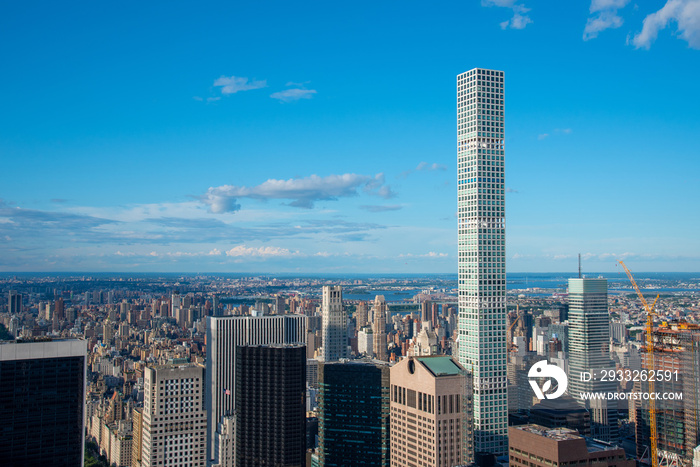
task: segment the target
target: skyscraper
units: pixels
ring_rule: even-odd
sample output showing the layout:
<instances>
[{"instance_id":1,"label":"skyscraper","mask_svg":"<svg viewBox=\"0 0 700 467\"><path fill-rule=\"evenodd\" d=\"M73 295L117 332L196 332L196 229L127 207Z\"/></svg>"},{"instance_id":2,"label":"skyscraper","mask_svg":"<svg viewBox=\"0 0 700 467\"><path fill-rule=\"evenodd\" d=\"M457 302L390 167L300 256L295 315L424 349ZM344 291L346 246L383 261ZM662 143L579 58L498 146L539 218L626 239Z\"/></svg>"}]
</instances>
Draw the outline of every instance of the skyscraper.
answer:
<instances>
[{"instance_id":1,"label":"skyscraper","mask_svg":"<svg viewBox=\"0 0 700 467\"><path fill-rule=\"evenodd\" d=\"M472 459L469 423L468 416L470 411L467 385L469 381L464 369L448 356L430 356L426 357L407 357L390 368L390 382L391 467L448 467L468 464Z\"/></svg>"},{"instance_id":2,"label":"skyscraper","mask_svg":"<svg viewBox=\"0 0 700 467\"><path fill-rule=\"evenodd\" d=\"M206 439L206 414L203 401L204 367L188 363L187 365L164 365L147 367L144 372L144 403L141 434L142 451L141 462L143 467L170 465L197 467L204 467L206 463L205 451Z\"/></svg>"},{"instance_id":3,"label":"skyscraper","mask_svg":"<svg viewBox=\"0 0 700 467\"><path fill-rule=\"evenodd\" d=\"M343 307L342 298L342 286L323 286L322 295L322 359L327 362L338 361L339 359L348 357L347 315Z\"/></svg>"},{"instance_id":4,"label":"skyscraper","mask_svg":"<svg viewBox=\"0 0 700 467\"><path fill-rule=\"evenodd\" d=\"M388 364L376 364L368 362L345 362L341 363L322 363L319 369L319 465L325 467L361 466L390 467L390 435L389 398L390 368Z\"/></svg>"},{"instance_id":5,"label":"skyscraper","mask_svg":"<svg viewBox=\"0 0 700 467\"><path fill-rule=\"evenodd\" d=\"M8 311L11 315L19 313L22 311L22 295L14 291L10 290L8 294Z\"/></svg>"},{"instance_id":6,"label":"skyscraper","mask_svg":"<svg viewBox=\"0 0 700 467\"><path fill-rule=\"evenodd\" d=\"M8 466L82 466L84 456L84 418L87 344L82 340L54 340L35 342L10 342L0 343L0 440L0 464Z\"/></svg>"},{"instance_id":7,"label":"skyscraper","mask_svg":"<svg viewBox=\"0 0 700 467\"><path fill-rule=\"evenodd\" d=\"M208 451L210 458L216 458L215 442L217 428L225 415L233 415L234 407L236 382L235 359L237 346L279 344L305 344L308 317L301 315L275 315L273 316L232 316L208 317L207 324L206 401L208 417Z\"/></svg>"},{"instance_id":8,"label":"skyscraper","mask_svg":"<svg viewBox=\"0 0 700 467\"><path fill-rule=\"evenodd\" d=\"M277 466L282 467L301 467L305 465L306 438L305 394L306 368L306 348L302 345L271 345L269 346L241 346L236 349L235 433L236 439L235 449L236 463L238 467Z\"/></svg>"},{"instance_id":9,"label":"skyscraper","mask_svg":"<svg viewBox=\"0 0 700 467\"><path fill-rule=\"evenodd\" d=\"M619 438L617 402L599 399L589 400L581 398L581 393L606 392L616 392L617 386L616 381L604 381L600 372L604 370L614 370L616 365L611 361L609 352L610 338L610 318L608 307L606 279L581 278L573 278L568 281L569 292L568 296L569 306L569 361L568 390L570 395L586 406L591 411L591 433L593 437L606 441L615 441ZM582 381L581 372L589 372L595 375L590 381Z\"/></svg>"},{"instance_id":10,"label":"skyscraper","mask_svg":"<svg viewBox=\"0 0 700 467\"><path fill-rule=\"evenodd\" d=\"M387 307L385 299L383 295L377 295L375 298L373 310L373 341L374 353L377 359L383 361L387 361L387 338L386 329Z\"/></svg>"},{"instance_id":11,"label":"skyscraper","mask_svg":"<svg viewBox=\"0 0 700 467\"><path fill-rule=\"evenodd\" d=\"M459 339L458 360L466 370L472 372L474 388L474 440L476 452L507 453L506 324L504 138L504 72L477 68L457 75L458 217Z\"/></svg>"}]
</instances>

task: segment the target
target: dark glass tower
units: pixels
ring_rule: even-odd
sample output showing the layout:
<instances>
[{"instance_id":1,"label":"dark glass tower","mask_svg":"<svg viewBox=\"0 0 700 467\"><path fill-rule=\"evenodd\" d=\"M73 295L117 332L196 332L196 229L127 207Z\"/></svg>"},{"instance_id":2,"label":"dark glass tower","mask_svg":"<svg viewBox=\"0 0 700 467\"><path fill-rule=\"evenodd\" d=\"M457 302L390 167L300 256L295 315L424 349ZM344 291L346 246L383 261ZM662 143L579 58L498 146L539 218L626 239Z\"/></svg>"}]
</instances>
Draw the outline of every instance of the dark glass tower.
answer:
<instances>
[{"instance_id":1,"label":"dark glass tower","mask_svg":"<svg viewBox=\"0 0 700 467\"><path fill-rule=\"evenodd\" d=\"M84 412L86 357L86 342L78 340L57 340L37 342L12 342L0 343L0 463L4 466L62 466L71 467L83 465L84 439Z\"/></svg>"},{"instance_id":2,"label":"dark glass tower","mask_svg":"<svg viewBox=\"0 0 700 467\"><path fill-rule=\"evenodd\" d=\"M277 345L273 346L245 346L237 347L235 356L236 372L235 411L236 417L236 458L238 467L257 467L264 466L287 467L302 467L306 466L305 451L306 447L305 408L306 360L306 347L301 345Z\"/></svg>"},{"instance_id":3,"label":"dark glass tower","mask_svg":"<svg viewBox=\"0 0 700 467\"><path fill-rule=\"evenodd\" d=\"M319 365L320 408L319 423L319 465L326 467L342 467L365 466L388 467L390 463L390 408L389 404L390 374L388 365L355 362L324 364Z\"/></svg>"}]
</instances>

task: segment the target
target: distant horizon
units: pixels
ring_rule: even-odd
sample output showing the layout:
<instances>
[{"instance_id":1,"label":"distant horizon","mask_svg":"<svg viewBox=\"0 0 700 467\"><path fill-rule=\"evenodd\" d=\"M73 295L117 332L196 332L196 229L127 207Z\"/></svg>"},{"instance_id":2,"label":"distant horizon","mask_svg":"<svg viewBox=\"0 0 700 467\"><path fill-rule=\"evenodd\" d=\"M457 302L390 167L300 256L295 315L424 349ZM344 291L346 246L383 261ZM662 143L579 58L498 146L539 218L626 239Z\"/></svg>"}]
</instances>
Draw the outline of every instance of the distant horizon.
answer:
<instances>
[{"instance_id":1,"label":"distant horizon","mask_svg":"<svg viewBox=\"0 0 700 467\"><path fill-rule=\"evenodd\" d=\"M441 276L452 276L457 277L457 272L449 272L401 273L394 272L376 273L365 273L361 272L343 273L332 272L326 273L298 272L255 272L251 271L229 272L174 271L50 271L5 271L0 273L0 277L19 275L43 275L47 276L54 275L92 275L139 276L159 275L174 276L223 276L227 275L242 276L266 276L273 277L277 276L294 277L313 277L317 278L330 277L350 277L354 278L361 277L418 277ZM578 271L541 271L537 272L529 271L507 271L506 275L526 275L530 274L543 276L548 275L578 276ZM700 271L633 271L634 276L641 275L681 274L685 275L700 274ZM626 278L626 273L622 271L595 271L582 273L583 278L593 278L598 275L620 275Z\"/></svg>"}]
</instances>

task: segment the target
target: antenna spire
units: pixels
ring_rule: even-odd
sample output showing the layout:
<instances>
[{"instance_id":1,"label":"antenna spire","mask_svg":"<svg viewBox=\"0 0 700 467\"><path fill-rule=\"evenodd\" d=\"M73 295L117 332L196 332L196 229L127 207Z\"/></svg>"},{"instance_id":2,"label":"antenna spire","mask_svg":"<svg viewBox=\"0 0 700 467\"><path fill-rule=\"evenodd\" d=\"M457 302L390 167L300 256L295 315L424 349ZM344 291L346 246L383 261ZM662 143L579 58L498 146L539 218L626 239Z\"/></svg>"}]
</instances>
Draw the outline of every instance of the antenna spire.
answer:
<instances>
[{"instance_id":1,"label":"antenna spire","mask_svg":"<svg viewBox=\"0 0 700 467\"><path fill-rule=\"evenodd\" d=\"M581 258L581 255L579 252L578 257L578 277L579 279L582 278Z\"/></svg>"}]
</instances>

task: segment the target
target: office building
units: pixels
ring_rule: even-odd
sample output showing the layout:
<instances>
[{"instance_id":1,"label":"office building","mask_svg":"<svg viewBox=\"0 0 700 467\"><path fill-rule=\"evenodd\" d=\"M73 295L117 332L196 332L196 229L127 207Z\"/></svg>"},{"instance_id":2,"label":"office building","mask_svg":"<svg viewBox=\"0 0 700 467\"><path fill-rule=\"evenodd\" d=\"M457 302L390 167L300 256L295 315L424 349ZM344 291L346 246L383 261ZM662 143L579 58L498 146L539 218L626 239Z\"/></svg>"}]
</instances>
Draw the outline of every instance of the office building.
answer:
<instances>
[{"instance_id":1,"label":"office building","mask_svg":"<svg viewBox=\"0 0 700 467\"><path fill-rule=\"evenodd\" d=\"M387 353L387 336L386 332L387 314L387 307L385 299L383 295L376 295L373 308L373 340L374 354L377 360L386 361L388 360Z\"/></svg>"},{"instance_id":2,"label":"office building","mask_svg":"<svg viewBox=\"0 0 700 467\"><path fill-rule=\"evenodd\" d=\"M608 310L607 287L607 279L573 278L568 281L569 322L568 333L569 360L568 393L589 409L591 417L591 435L595 438L606 441L617 441L619 437L617 401L597 399L593 400L586 399L581 393L617 392L617 384L613 381L603 381L602 371L616 369L609 352L610 338L610 315ZM594 376L588 381L582 381L581 374L588 371Z\"/></svg>"},{"instance_id":3,"label":"office building","mask_svg":"<svg viewBox=\"0 0 700 467\"><path fill-rule=\"evenodd\" d=\"M0 463L5 466L40 466L44 465L72 467L83 465L84 453L86 360L87 344L82 340L47 340L31 342L0 341Z\"/></svg>"},{"instance_id":4,"label":"office building","mask_svg":"<svg viewBox=\"0 0 700 467\"><path fill-rule=\"evenodd\" d=\"M216 458L216 450L214 446L217 428L222 421L223 416L233 414L235 397L235 358L237 346L279 344L304 344L306 339L307 323L308 317L300 315L253 316L224 316L207 318L207 340L206 403L208 416L208 453L211 459Z\"/></svg>"},{"instance_id":5,"label":"office building","mask_svg":"<svg viewBox=\"0 0 700 467\"><path fill-rule=\"evenodd\" d=\"M341 286L324 286L322 292L322 339L321 360L328 362L337 361L342 358L348 358L347 315L343 307Z\"/></svg>"},{"instance_id":6,"label":"office building","mask_svg":"<svg viewBox=\"0 0 700 467\"><path fill-rule=\"evenodd\" d=\"M206 466L206 413L204 409L203 391L204 385L204 367L194 364L160 365L144 368L144 405L142 415L141 442L142 446L141 463L142 467L163 466L177 466L200 467Z\"/></svg>"},{"instance_id":7,"label":"office building","mask_svg":"<svg viewBox=\"0 0 700 467\"><path fill-rule=\"evenodd\" d=\"M361 466L390 467L390 432L389 399L390 369L388 364L365 362L347 362L345 363L322 363L319 368L319 446L318 450L319 466L326 467Z\"/></svg>"},{"instance_id":8,"label":"office building","mask_svg":"<svg viewBox=\"0 0 700 467\"><path fill-rule=\"evenodd\" d=\"M390 369L390 395L391 467L450 467L462 464L467 464L473 459L470 429L471 421L468 416L472 413L468 384L471 383L464 369L449 356L429 356L404 358Z\"/></svg>"},{"instance_id":9,"label":"office building","mask_svg":"<svg viewBox=\"0 0 700 467\"><path fill-rule=\"evenodd\" d=\"M543 467L560 466L601 467L635 467L635 460L627 460L624 449L601 441L582 437L574 430L563 428L550 429L539 425L525 425L509 427L509 463L511 467Z\"/></svg>"},{"instance_id":10,"label":"office building","mask_svg":"<svg viewBox=\"0 0 700 467\"><path fill-rule=\"evenodd\" d=\"M22 295L16 292L11 290L8 294L8 311L11 315L20 313L22 310Z\"/></svg>"},{"instance_id":11,"label":"office building","mask_svg":"<svg viewBox=\"0 0 700 467\"><path fill-rule=\"evenodd\" d=\"M473 373L474 421L474 439L476 451L503 454L507 453L506 320L504 138L504 72L477 68L457 76L458 215L459 339L458 360L463 367Z\"/></svg>"},{"instance_id":12,"label":"office building","mask_svg":"<svg viewBox=\"0 0 700 467\"><path fill-rule=\"evenodd\" d=\"M266 346L239 346L236 351L235 430L236 435L235 454L237 467L275 466L280 467L304 467L306 460L306 415L305 408L306 350L303 345L270 345Z\"/></svg>"}]
</instances>

